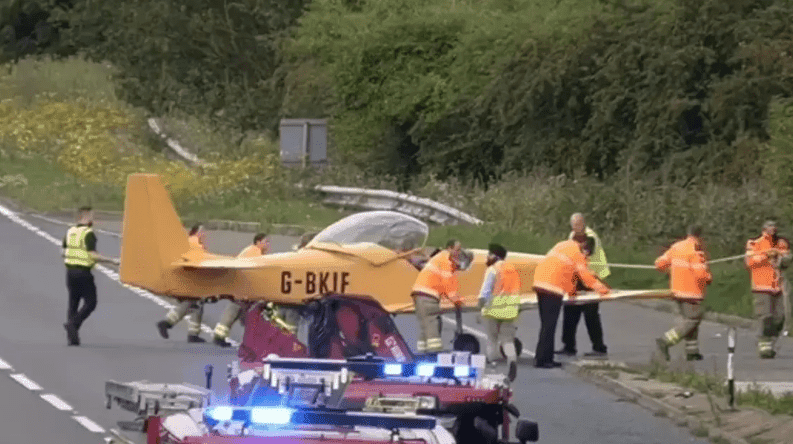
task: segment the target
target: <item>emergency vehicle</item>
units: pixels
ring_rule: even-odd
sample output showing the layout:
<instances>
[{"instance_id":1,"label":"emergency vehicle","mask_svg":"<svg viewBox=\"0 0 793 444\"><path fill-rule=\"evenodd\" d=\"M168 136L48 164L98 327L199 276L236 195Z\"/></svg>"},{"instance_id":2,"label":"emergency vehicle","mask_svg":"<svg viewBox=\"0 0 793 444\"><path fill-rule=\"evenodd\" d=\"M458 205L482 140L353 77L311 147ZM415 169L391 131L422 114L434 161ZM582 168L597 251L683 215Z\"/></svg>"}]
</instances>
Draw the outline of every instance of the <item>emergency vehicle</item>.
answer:
<instances>
[{"instance_id":1,"label":"emergency vehicle","mask_svg":"<svg viewBox=\"0 0 793 444\"><path fill-rule=\"evenodd\" d=\"M438 355L437 360L400 363L370 356L342 360L268 357L262 360L261 366L242 370L231 364L228 378L234 390L221 399L214 399L210 390L186 384L177 385L153 384L145 382L123 383L108 381L106 388L108 407L114 402L144 418L147 444L170 444L343 443L376 443L385 442L451 444L475 443L500 444L509 442L509 415L519 416L516 408L507 404L510 393L503 375L485 373L484 356L461 352ZM532 421L519 419L514 430L520 443L538 441L538 425Z\"/></svg>"}]
</instances>

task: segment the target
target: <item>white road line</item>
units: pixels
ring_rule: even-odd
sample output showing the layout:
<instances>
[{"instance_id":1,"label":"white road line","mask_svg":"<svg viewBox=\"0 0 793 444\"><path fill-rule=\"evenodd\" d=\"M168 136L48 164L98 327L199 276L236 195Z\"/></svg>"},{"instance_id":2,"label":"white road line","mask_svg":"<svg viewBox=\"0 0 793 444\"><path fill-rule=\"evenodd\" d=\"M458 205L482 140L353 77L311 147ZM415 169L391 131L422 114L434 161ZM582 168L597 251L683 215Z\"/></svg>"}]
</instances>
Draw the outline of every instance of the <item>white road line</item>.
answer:
<instances>
[{"instance_id":1,"label":"white road line","mask_svg":"<svg viewBox=\"0 0 793 444\"><path fill-rule=\"evenodd\" d=\"M100 426L88 418L84 416L73 416L73 418L87 429L92 432L97 433L105 433L105 429Z\"/></svg>"},{"instance_id":2,"label":"white road line","mask_svg":"<svg viewBox=\"0 0 793 444\"><path fill-rule=\"evenodd\" d=\"M463 325L463 330L481 338L487 339L487 335L484 333L469 326ZM447 316L443 316L442 319L448 323L456 326L456 321ZM531 358L535 358L535 353L524 349L522 354L527 356Z\"/></svg>"},{"instance_id":3,"label":"white road line","mask_svg":"<svg viewBox=\"0 0 793 444\"><path fill-rule=\"evenodd\" d=\"M74 409L68 404L62 400L54 394L46 394L41 396L41 398L48 402L56 408L62 411L71 411Z\"/></svg>"},{"instance_id":4,"label":"white road line","mask_svg":"<svg viewBox=\"0 0 793 444\"><path fill-rule=\"evenodd\" d=\"M11 374L10 377L15 380L29 390L34 391L38 391L42 389L39 385L25 376L24 374L19 373L17 374Z\"/></svg>"},{"instance_id":5,"label":"white road line","mask_svg":"<svg viewBox=\"0 0 793 444\"><path fill-rule=\"evenodd\" d=\"M100 272L142 298L147 299L167 309L175 307L161 298L147 291L121 283L119 280L119 274L101 265L96 265L95 268ZM31 231L60 248L61 242L46 232L20 217L13 211L1 205L0 206L0 214L2 214L17 224ZM201 330L206 333L212 334L215 329L205 324L201 324ZM240 344L237 341L227 338L227 341L237 348Z\"/></svg>"},{"instance_id":6,"label":"white road line","mask_svg":"<svg viewBox=\"0 0 793 444\"><path fill-rule=\"evenodd\" d=\"M8 370L13 369L12 366L5 361L1 359L0 360L0 370Z\"/></svg>"}]
</instances>

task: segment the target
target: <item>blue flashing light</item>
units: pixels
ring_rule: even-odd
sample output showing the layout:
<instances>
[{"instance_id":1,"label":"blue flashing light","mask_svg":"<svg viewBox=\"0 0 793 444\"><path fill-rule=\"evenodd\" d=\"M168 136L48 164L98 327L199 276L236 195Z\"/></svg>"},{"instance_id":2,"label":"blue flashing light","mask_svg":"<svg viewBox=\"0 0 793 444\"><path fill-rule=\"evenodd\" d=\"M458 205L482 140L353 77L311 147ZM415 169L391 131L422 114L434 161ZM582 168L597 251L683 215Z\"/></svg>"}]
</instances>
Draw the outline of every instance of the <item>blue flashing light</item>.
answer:
<instances>
[{"instance_id":1,"label":"blue flashing light","mask_svg":"<svg viewBox=\"0 0 793 444\"><path fill-rule=\"evenodd\" d=\"M214 407L208 412L208 416L214 420L220 422L224 421L228 421L232 419L233 410L232 407L226 406L217 406L219 407Z\"/></svg>"},{"instance_id":2,"label":"blue flashing light","mask_svg":"<svg viewBox=\"0 0 793 444\"><path fill-rule=\"evenodd\" d=\"M455 366L454 369L454 376L457 377L466 377L470 376L470 367L468 366Z\"/></svg>"},{"instance_id":3,"label":"blue flashing light","mask_svg":"<svg viewBox=\"0 0 793 444\"><path fill-rule=\"evenodd\" d=\"M251 409L250 416L251 423L262 424L279 424L281 425L290 423L295 409L280 407L255 407Z\"/></svg>"},{"instance_id":4,"label":"blue flashing light","mask_svg":"<svg viewBox=\"0 0 793 444\"><path fill-rule=\"evenodd\" d=\"M430 377L434 375L435 371L435 365L430 363L422 363L418 365L417 364L416 373L419 376L426 377Z\"/></svg>"},{"instance_id":5,"label":"blue flashing light","mask_svg":"<svg viewBox=\"0 0 793 444\"><path fill-rule=\"evenodd\" d=\"M400 364L388 363L390 364L385 364L384 369L385 376L386 375L397 376L402 374L402 365Z\"/></svg>"}]
</instances>

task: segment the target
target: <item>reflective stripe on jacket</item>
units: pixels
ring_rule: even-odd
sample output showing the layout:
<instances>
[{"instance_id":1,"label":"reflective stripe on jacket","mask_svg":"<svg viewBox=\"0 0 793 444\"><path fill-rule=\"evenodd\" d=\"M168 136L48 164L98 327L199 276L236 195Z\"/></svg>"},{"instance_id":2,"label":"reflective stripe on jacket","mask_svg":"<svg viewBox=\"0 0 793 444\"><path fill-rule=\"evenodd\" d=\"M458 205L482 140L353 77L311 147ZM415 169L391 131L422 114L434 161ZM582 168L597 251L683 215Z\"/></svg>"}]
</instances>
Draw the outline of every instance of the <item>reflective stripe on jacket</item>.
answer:
<instances>
[{"instance_id":1,"label":"reflective stripe on jacket","mask_svg":"<svg viewBox=\"0 0 793 444\"><path fill-rule=\"evenodd\" d=\"M454 301L457 301L457 294L459 287L457 276L455 274L449 251L445 250L438 253L429 260L419 273L413 286L412 292L421 292L439 299L442 295Z\"/></svg>"},{"instance_id":2,"label":"reflective stripe on jacket","mask_svg":"<svg viewBox=\"0 0 793 444\"><path fill-rule=\"evenodd\" d=\"M584 285L595 290L605 287L587 267L587 260L577 242L572 240L568 240L557 243L547 254L545 258L541 260L535 270L533 286L535 291L542 290L562 297L566 294L575 294L578 279L582 280Z\"/></svg>"},{"instance_id":3,"label":"reflective stripe on jacket","mask_svg":"<svg viewBox=\"0 0 793 444\"><path fill-rule=\"evenodd\" d=\"M501 260L488 268L480 297L484 295L488 300L486 305L482 309L482 316L498 319L508 320L515 319L519 313L520 300L519 296L520 290L520 278L518 273L514 266Z\"/></svg>"},{"instance_id":4,"label":"reflective stripe on jacket","mask_svg":"<svg viewBox=\"0 0 793 444\"><path fill-rule=\"evenodd\" d=\"M713 280L706 261L705 253L698 246L697 240L691 236L677 242L670 247L663 255L656 259L655 266L659 271L670 271L670 289L676 298L685 299L695 299L700 300L704 298L705 288Z\"/></svg>"},{"instance_id":5,"label":"reflective stripe on jacket","mask_svg":"<svg viewBox=\"0 0 793 444\"><path fill-rule=\"evenodd\" d=\"M588 225L585 230L587 236L594 238L595 242L595 247L589 259L589 268L598 278L603 279L610 275L610 271L604 249L603 249L602 244L597 234ZM568 239L573 239L575 232L571 232Z\"/></svg>"},{"instance_id":6,"label":"reflective stripe on jacket","mask_svg":"<svg viewBox=\"0 0 793 444\"><path fill-rule=\"evenodd\" d=\"M752 291L757 292L775 294L782 291L782 276L778 266L771 261L767 254L771 250L777 250L782 258L789 257L791 253L789 245L786 239L782 238L778 238L775 243L771 236L763 235L757 238L749 240L746 245L746 255L745 262L747 269L751 272Z\"/></svg>"},{"instance_id":7,"label":"reflective stripe on jacket","mask_svg":"<svg viewBox=\"0 0 793 444\"><path fill-rule=\"evenodd\" d=\"M66 247L64 251L64 264L72 266L79 266L91 268L97 263L87 249L86 242L87 235L92 232L92 228L88 226L74 226L69 228L66 235Z\"/></svg>"}]
</instances>

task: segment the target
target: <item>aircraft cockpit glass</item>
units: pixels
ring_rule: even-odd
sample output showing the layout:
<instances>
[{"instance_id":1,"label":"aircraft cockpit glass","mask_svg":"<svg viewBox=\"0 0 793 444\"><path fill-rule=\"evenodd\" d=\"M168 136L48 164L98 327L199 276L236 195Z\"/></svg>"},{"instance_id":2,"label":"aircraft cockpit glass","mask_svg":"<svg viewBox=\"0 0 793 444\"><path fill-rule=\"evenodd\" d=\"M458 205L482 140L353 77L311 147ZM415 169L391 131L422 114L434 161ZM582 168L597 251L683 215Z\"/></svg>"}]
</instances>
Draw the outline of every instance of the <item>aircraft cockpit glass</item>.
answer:
<instances>
[{"instance_id":1,"label":"aircraft cockpit glass","mask_svg":"<svg viewBox=\"0 0 793 444\"><path fill-rule=\"evenodd\" d=\"M346 245L364 243L373 243L398 252L404 252L423 247L427 239L429 232L428 226L423 222L410 216L390 211L371 211L373 212L358 213L343 219L331 225L316 235L308 245L316 243L334 243L340 245Z\"/></svg>"}]
</instances>

